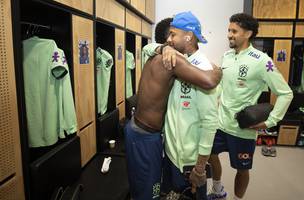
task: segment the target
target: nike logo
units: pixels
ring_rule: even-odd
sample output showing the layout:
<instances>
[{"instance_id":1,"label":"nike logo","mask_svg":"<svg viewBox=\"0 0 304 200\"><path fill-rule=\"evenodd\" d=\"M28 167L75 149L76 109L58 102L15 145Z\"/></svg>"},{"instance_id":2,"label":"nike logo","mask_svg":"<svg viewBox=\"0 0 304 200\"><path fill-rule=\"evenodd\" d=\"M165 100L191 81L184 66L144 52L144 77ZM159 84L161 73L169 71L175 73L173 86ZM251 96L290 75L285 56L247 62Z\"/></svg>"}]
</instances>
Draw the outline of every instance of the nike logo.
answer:
<instances>
[{"instance_id":1,"label":"nike logo","mask_svg":"<svg viewBox=\"0 0 304 200\"><path fill-rule=\"evenodd\" d=\"M245 166L251 163L250 161L246 162L242 162L242 165Z\"/></svg>"}]
</instances>

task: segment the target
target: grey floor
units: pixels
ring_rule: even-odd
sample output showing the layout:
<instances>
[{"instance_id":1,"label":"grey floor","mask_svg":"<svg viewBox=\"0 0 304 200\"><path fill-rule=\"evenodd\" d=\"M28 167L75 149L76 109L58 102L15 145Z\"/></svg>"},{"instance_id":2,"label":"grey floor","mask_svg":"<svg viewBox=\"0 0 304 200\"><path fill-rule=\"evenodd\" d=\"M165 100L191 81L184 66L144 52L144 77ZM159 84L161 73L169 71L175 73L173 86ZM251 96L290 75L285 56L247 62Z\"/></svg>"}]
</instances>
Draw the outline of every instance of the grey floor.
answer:
<instances>
[{"instance_id":1,"label":"grey floor","mask_svg":"<svg viewBox=\"0 0 304 200\"><path fill-rule=\"evenodd\" d=\"M250 173L250 182L246 193L243 199L246 200L304 200L304 148L292 147L276 147L277 151L277 157L266 157L261 154L261 146L258 146L255 151L253 168ZM228 193L228 200L233 200L233 185L235 173L235 170L230 167L229 158L227 153L222 153L220 157L222 161L223 173L222 181ZM208 180L208 185L210 186L211 180Z\"/></svg>"}]
</instances>

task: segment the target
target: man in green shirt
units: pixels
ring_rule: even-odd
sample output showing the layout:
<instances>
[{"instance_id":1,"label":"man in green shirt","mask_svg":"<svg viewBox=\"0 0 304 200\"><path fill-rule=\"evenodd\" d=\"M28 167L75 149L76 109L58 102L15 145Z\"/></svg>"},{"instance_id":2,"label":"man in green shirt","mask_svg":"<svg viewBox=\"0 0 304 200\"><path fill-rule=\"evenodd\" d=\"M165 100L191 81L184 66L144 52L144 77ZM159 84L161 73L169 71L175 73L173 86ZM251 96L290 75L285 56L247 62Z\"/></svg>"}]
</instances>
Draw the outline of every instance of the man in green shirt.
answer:
<instances>
[{"instance_id":1,"label":"man in green shirt","mask_svg":"<svg viewBox=\"0 0 304 200\"><path fill-rule=\"evenodd\" d=\"M220 85L222 89L220 96L219 111L219 129L216 134L210 160L213 171L213 185L212 190L209 196L210 200L221 199L226 199L227 194L224 190L220 180L222 172L221 165L218 154L225 151L229 152L230 161L231 167L237 170L234 183L234 199L237 200L243 198L249 182L249 169L252 169L253 156L255 148L256 129L264 129L275 126L279 120L283 118L293 97L292 91L278 70L270 57L266 54L254 48L250 42L258 32L258 21L250 15L239 13L231 16L228 31L228 35L229 45L231 49L224 54L222 62L223 77ZM256 104L259 97L262 92L268 86L277 97L274 108L266 121L253 126L248 129L240 129L234 115L247 106Z\"/></svg>"},{"instance_id":2,"label":"man in green shirt","mask_svg":"<svg viewBox=\"0 0 304 200\"><path fill-rule=\"evenodd\" d=\"M166 50L166 52L175 51L170 46L163 46L160 48L156 48L156 55L148 60L142 72L137 99L137 108L134 116L125 127L125 137L129 180L131 197L136 200L140 200L159 199L160 185L162 166L162 152L163 148L161 135L167 104L169 94L176 76L186 81L199 86L207 90L216 87L221 77L221 72L217 70L204 71L194 67L182 56L173 54L177 57L174 70L168 70L163 67L163 58L161 53ZM201 179L201 176L196 176L197 179Z\"/></svg>"}]
</instances>

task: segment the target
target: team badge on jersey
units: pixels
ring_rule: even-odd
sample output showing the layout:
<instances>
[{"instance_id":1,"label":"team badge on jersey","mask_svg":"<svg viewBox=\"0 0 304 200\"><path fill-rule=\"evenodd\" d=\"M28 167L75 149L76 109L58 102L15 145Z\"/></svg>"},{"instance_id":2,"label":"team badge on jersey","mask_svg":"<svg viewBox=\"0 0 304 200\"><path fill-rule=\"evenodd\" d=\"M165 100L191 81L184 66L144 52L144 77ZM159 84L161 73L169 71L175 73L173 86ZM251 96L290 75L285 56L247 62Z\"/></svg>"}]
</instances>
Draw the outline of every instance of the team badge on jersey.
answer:
<instances>
[{"instance_id":1,"label":"team badge on jersey","mask_svg":"<svg viewBox=\"0 0 304 200\"><path fill-rule=\"evenodd\" d=\"M243 78L247 76L248 69L249 69L247 65L242 65L240 66L239 67L239 77L242 77Z\"/></svg>"},{"instance_id":2,"label":"team badge on jersey","mask_svg":"<svg viewBox=\"0 0 304 200\"><path fill-rule=\"evenodd\" d=\"M271 72L274 71L274 65L272 61L268 61L266 65L266 68L267 72Z\"/></svg>"},{"instance_id":3,"label":"team badge on jersey","mask_svg":"<svg viewBox=\"0 0 304 200\"><path fill-rule=\"evenodd\" d=\"M280 62L285 62L286 60L286 53L287 55L286 50L279 50L277 53L277 61Z\"/></svg>"},{"instance_id":4,"label":"team badge on jersey","mask_svg":"<svg viewBox=\"0 0 304 200\"><path fill-rule=\"evenodd\" d=\"M187 94L190 93L191 89L191 84L185 82L181 82L181 91L183 94Z\"/></svg>"}]
</instances>

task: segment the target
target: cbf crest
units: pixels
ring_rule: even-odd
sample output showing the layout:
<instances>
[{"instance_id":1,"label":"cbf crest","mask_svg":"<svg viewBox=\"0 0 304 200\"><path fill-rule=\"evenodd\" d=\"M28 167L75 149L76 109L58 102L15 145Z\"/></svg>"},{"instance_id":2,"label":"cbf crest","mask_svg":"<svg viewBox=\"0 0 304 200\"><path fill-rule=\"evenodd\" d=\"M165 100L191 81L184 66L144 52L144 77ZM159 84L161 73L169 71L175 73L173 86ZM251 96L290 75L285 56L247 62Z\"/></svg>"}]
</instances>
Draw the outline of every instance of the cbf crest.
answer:
<instances>
[{"instance_id":1,"label":"cbf crest","mask_svg":"<svg viewBox=\"0 0 304 200\"><path fill-rule=\"evenodd\" d=\"M187 94L190 93L191 89L191 84L185 82L181 82L181 91L183 94Z\"/></svg>"},{"instance_id":2,"label":"cbf crest","mask_svg":"<svg viewBox=\"0 0 304 200\"><path fill-rule=\"evenodd\" d=\"M247 65L243 65L239 66L239 77L246 77L247 75L248 69L249 69Z\"/></svg>"}]
</instances>

